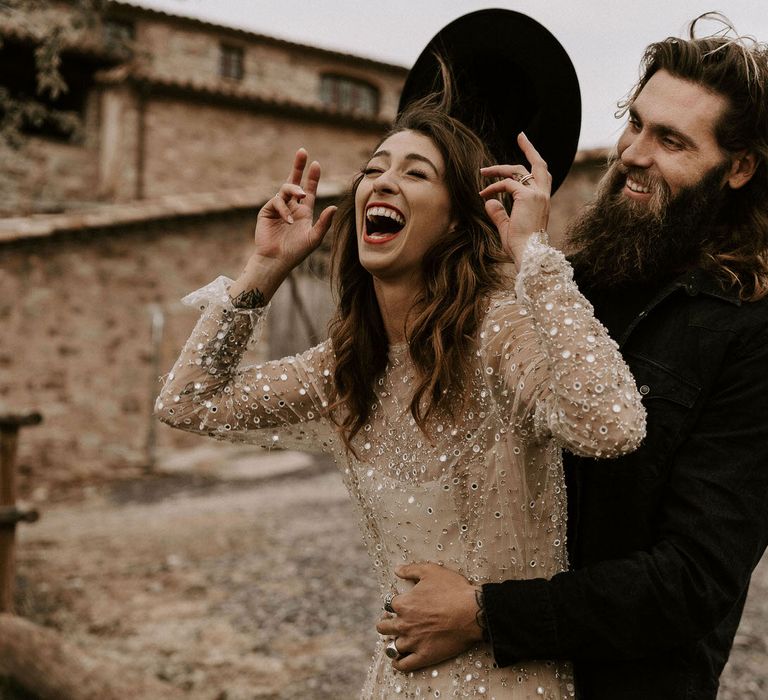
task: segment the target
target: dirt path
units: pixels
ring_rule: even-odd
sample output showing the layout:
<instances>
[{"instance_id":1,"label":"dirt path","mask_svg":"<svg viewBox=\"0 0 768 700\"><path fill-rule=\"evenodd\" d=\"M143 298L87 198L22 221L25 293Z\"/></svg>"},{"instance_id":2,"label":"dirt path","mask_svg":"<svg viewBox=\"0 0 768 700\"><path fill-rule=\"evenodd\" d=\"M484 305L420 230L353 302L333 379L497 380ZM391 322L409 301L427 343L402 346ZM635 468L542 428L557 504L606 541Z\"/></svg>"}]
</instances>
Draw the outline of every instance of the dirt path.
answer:
<instances>
[{"instance_id":1,"label":"dirt path","mask_svg":"<svg viewBox=\"0 0 768 700\"><path fill-rule=\"evenodd\" d=\"M35 621L56 627L85 648L113 658L137 670L152 673L188 690L190 698L212 700L280 699L337 700L356 697L368 664L379 600L371 582L367 557L360 545L356 517L333 468L317 466L296 476L277 477L258 483L163 480L97 493L84 502L46 507L40 523L21 529L19 547L19 611ZM745 619L723 682L722 700L755 700L768 696L768 561L764 561L756 575Z\"/></svg>"}]
</instances>

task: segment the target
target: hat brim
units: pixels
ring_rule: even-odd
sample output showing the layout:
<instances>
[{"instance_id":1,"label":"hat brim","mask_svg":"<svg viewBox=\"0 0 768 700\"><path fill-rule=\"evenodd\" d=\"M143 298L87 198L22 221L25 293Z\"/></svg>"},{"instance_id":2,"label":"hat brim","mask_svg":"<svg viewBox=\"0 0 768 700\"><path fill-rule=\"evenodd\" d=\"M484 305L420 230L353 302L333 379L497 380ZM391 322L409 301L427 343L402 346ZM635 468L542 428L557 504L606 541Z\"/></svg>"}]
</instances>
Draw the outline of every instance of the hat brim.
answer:
<instances>
[{"instance_id":1,"label":"hat brim","mask_svg":"<svg viewBox=\"0 0 768 700\"><path fill-rule=\"evenodd\" d=\"M558 188L567 175L576 154L581 124L581 100L578 79L570 58L558 40L541 24L521 13L502 9L485 9L459 17L439 31L422 52L407 77L401 96L398 111L402 111L409 103L440 88L440 69L437 55L447 62L453 77L455 94L450 114L474 130L486 143L497 162L529 165L516 143L518 133L523 130L547 163L553 179L552 192Z\"/></svg>"}]
</instances>

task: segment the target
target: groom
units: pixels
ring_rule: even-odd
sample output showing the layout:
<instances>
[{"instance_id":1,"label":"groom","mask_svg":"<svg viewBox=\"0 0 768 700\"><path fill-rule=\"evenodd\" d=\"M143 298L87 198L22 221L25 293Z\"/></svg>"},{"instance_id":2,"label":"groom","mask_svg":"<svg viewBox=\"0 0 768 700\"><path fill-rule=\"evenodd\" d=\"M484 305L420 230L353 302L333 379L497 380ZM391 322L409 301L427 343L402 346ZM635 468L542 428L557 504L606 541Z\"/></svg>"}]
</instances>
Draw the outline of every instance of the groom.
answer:
<instances>
[{"instance_id":1,"label":"groom","mask_svg":"<svg viewBox=\"0 0 768 700\"><path fill-rule=\"evenodd\" d=\"M578 283L621 348L644 396L649 434L638 452L612 461L567 456L570 570L551 578L509 581L474 587L462 575L433 564L409 564L396 573L418 584L391 602L396 616L378 622L379 633L397 638L397 670L410 671L453 656L484 638L491 643L497 664L504 667L535 659L573 659L580 700L713 700L743 609L751 574L766 547L768 535L768 49L760 44L720 36L701 39L668 39L648 47L643 60L644 74L625 106L629 122L618 143L617 156L601 183L597 200L569 232Z\"/></svg>"}]
</instances>

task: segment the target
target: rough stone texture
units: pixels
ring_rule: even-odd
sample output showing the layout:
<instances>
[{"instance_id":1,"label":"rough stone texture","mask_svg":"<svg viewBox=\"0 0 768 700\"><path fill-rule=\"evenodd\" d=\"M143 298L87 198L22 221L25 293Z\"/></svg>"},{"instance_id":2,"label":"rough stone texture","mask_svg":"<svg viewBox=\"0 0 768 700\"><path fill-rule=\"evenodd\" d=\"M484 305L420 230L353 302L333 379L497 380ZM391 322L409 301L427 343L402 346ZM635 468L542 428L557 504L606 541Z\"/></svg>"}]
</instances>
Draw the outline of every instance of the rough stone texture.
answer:
<instances>
[{"instance_id":1,"label":"rough stone texture","mask_svg":"<svg viewBox=\"0 0 768 700\"><path fill-rule=\"evenodd\" d=\"M255 212L243 212L210 219L196 219L106 231L92 230L0 246L0 317L4 329L0 345L0 405L9 410L39 409L45 417L42 427L22 432L19 457L22 493L33 484L40 486L79 481L88 477L140 466L146 461L145 448L150 423L152 399L159 387L152 365L150 330L152 305L158 305L165 315L166 325L158 366L160 373L169 369L198 314L180 305L179 298L220 274L238 275L248 249ZM184 437L160 425L160 444Z\"/></svg>"},{"instance_id":2,"label":"rough stone texture","mask_svg":"<svg viewBox=\"0 0 768 700\"><path fill-rule=\"evenodd\" d=\"M249 39L248 35L232 36L217 28L187 28L178 22L145 18L137 21L136 42L146 57L146 66L155 76L189 80L204 84L220 84L219 65L221 43L241 47L244 53L244 74L242 80L236 82L244 88L274 99L287 100L320 107L320 76L325 73L342 75L364 81L378 88L380 96L380 117L391 120L395 114L405 72L395 68L377 67L371 62L362 62L351 57L347 60L331 53L325 54L290 44L273 44L254 36Z\"/></svg>"},{"instance_id":3,"label":"rough stone texture","mask_svg":"<svg viewBox=\"0 0 768 700\"><path fill-rule=\"evenodd\" d=\"M347 180L362 166L381 133L321 123L310 123L296 118L272 116L211 105L192 104L173 99L150 101L147 107L147 134L145 154L145 191L155 196L184 192L206 192L220 189L267 183L279 184L287 176L296 148L303 146L322 164L325 178Z\"/></svg>"}]
</instances>

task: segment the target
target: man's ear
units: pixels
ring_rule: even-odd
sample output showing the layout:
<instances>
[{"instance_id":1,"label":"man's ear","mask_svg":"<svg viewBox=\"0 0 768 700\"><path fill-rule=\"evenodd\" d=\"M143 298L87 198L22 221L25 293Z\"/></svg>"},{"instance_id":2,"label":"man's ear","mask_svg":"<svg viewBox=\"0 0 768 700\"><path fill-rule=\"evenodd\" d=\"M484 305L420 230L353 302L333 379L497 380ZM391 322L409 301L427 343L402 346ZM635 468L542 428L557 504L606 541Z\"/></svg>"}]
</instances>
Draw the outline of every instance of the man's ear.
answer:
<instances>
[{"instance_id":1,"label":"man's ear","mask_svg":"<svg viewBox=\"0 0 768 700\"><path fill-rule=\"evenodd\" d=\"M726 181L730 188L737 189L747 184L753 176L757 166L757 159L754 153L747 151L742 151L735 154L732 158L730 170Z\"/></svg>"}]
</instances>

